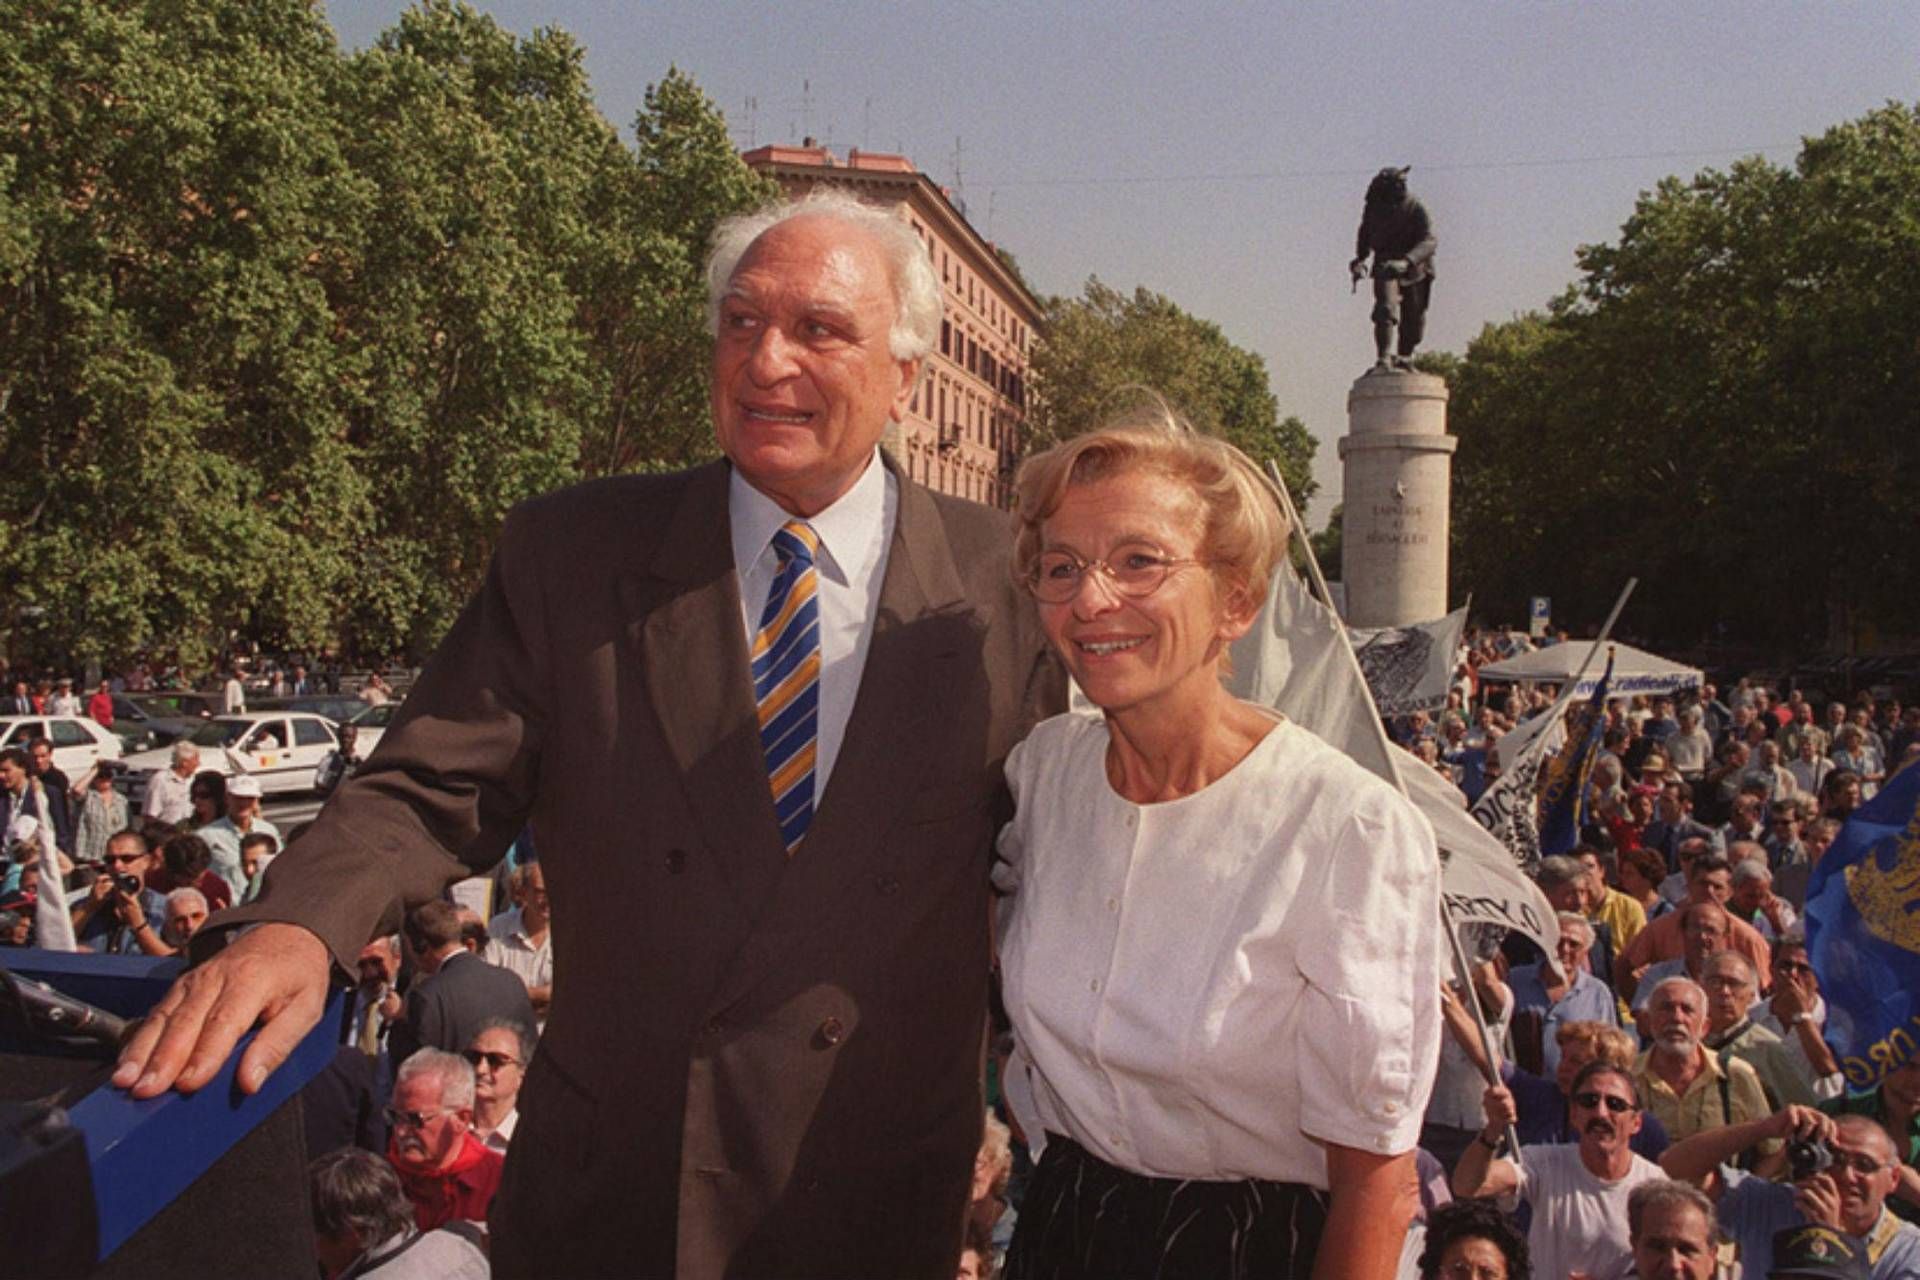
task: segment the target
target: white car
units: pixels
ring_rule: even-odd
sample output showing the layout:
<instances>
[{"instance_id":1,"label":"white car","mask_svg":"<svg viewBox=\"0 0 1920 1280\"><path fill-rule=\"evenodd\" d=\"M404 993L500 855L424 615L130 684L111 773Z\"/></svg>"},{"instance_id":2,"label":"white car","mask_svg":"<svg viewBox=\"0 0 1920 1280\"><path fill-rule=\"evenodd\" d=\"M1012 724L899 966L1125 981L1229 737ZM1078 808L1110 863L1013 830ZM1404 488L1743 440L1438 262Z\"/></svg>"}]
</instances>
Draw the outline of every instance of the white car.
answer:
<instances>
[{"instance_id":1,"label":"white car","mask_svg":"<svg viewBox=\"0 0 1920 1280\"><path fill-rule=\"evenodd\" d=\"M73 784L78 785L100 759L120 759L125 747L118 736L87 717L32 715L0 716L0 749L17 748L24 752L31 740L44 736L52 743L54 766L66 775Z\"/></svg>"},{"instance_id":2,"label":"white car","mask_svg":"<svg viewBox=\"0 0 1920 1280\"><path fill-rule=\"evenodd\" d=\"M322 716L300 712L262 712L214 717L186 738L200 749L200 769L231 777L244 773L257 777L265 794L312 791L316 768L339 745L333 724ZM129 755L125 760L132 797L139 800L152 773L171 766L172 747Z\"/></svg>"}]
</instances>

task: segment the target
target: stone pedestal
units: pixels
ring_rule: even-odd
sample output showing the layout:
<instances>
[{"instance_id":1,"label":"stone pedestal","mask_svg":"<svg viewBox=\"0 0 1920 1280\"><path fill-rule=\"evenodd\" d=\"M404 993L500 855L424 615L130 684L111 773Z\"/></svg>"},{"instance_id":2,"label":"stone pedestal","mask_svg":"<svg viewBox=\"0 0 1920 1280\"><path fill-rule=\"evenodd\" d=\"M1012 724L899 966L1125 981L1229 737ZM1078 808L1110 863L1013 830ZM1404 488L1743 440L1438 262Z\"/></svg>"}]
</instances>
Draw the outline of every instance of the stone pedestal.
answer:
<instances>
[{"instance_id":1,"label":"stone pedestal","mask_svg":"<svg viewBox=\"0 0 1920 1280\"><path fill-rule=\"evenodd\" d=\"M1348 395L1349 433L1338 441L1338 453L1344 464L1342 560L1346 621L1354 627L1396 626L1438 618L1447 612L1448 554L1451 455L1458 441L1445 434L1448 388L1439 376L1404 372L1371 372L1357 380Z\"/></svg>"}]
</instances>

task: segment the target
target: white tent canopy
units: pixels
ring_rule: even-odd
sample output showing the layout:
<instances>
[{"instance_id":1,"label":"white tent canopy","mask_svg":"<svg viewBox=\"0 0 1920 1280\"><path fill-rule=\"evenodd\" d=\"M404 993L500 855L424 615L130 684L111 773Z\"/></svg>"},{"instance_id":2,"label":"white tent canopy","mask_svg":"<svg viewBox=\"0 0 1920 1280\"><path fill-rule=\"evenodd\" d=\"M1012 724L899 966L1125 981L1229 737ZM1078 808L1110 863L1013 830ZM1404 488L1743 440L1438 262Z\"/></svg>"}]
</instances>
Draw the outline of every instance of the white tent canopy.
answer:
<instances>
[{"instance_id":1,"label":"white tent canopy","mask_svg":"<svg viewBox=\"0 0 1920 1280\"><path fill-rule=\"evenodd\" d=\"M1665 693L1703 683L1703 672L1623 643L1611 642L1614 658L1614 672L1608 695ZM1479 668L1478 676L1484 680L1530 683L1550 682L1563 684L1575 678L1591 647L1591 641L1571 640ZM1575 696L1589 695L1606 669L1606 652L1598 654L1575 690Z\"/></svg>"}]
</instances>

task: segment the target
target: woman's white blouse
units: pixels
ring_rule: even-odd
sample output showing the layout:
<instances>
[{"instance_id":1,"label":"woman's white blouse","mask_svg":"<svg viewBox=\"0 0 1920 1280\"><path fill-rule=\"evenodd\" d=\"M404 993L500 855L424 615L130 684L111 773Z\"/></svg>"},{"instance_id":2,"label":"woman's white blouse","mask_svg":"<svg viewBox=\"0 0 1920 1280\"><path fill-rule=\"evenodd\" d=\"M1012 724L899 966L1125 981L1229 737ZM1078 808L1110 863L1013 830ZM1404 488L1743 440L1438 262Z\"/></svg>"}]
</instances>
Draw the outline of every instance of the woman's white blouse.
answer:
<instances>
[{"instance_id":1,"label":"woman's white blouse","mask_svg":"<svg viewBox=\"0 0 1920 1280\"><path fill-rule=\"evenodd\" d=\"M1328 1186L1323 1141L1388 1155L1414 1148L1432 1083L1441 1031L1440 867L1430 826L1406 799L1309 732L1283 720L1231 771L1193 796L1142 807L1117 796L1106 779L1106 722L1071 712L1040 724L1006 761L1018 812L1000 838L996 882L1007 891L1000 936L1005 998L1018 1041L1006 1088L1027 1135L1037 1146L1044 1130L1065 1134L1111 1164L1153 1176L1225 1180L1255 1178Z\"/></svg>"}]
</instances>

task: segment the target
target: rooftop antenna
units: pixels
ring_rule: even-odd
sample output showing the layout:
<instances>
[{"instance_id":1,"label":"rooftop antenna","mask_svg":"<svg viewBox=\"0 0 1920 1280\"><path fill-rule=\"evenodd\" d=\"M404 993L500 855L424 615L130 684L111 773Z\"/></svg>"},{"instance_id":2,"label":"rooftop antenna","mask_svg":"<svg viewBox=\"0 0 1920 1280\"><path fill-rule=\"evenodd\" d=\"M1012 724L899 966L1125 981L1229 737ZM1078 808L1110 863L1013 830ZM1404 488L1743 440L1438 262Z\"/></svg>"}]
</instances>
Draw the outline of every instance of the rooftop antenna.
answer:
<instances>
[{"instance_id":1,"label":"rooftop antenna","mask_svg":"<svg viewBox=\"0 0 1920 1280\"><path fill-rule=\"evenodd\" d=\"M810 136L814 134L811 112L812 110L810 84L810 79L803 79L802 115L803 127L803 133Z\"/></svg>"},{"instance_id":2,"label":"rooftop antenna","mask_svg":"<svg viewBox=\"0 0 1920 1280\"><path fill-rule=\"evenodd\" d=\"M964 198L963 159L963 143L961 137L956 135L952 164L953 178L953 186L957 197Z\"/></svg>"},{"instance_id":3,"label":"rooftop antenna","mask_svg":"<svg viewBox=\"0 0 1920 1280\"><path fill-rule=\"evenodd\" d=\"M757 144L757 122L758 102L756 96L748 96L745 102L745 112L747 119L748 150L754 149Z\"/></svg>"},{"instance_id":4,"label":"rooftop antenna","mask_svg":"<svg viewBox=\"0 0 1920 1280\"><path fill-rule=\"evenodd\" d=\"M985 237L990 243L993 239L993 231L996 205L997 201L997 188L990 188L989 195L989 205L986 220L986 233Z\"/></svg>"},{"instance_id":5,"label":"rooftop antenna","mask_svg":"<svg viewBox=\"0 0 1920 1280\"><path fill-rule=\"evenodd\" d=\"M872 120L872 111L873 99L869 95L864 101L863 124L861 135L861 147L865 149L870 147Z\"/></svg>"}]
</instances>

